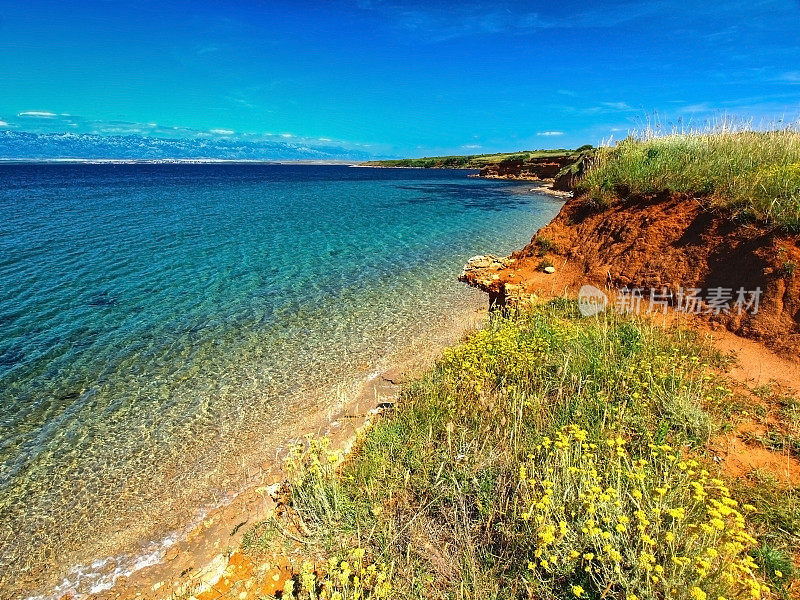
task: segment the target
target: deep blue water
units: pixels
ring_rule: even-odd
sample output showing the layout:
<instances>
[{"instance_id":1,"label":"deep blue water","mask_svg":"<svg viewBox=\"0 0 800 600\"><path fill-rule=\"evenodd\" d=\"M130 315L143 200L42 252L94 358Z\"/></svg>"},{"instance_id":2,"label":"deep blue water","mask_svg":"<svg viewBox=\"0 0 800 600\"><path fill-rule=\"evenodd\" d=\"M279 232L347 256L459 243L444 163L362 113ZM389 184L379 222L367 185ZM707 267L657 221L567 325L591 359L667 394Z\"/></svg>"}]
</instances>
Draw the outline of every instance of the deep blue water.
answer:
<instances>
[{"instance_id":1,"label":"deep blue water","mask_svg":"<svg viewBox=\"0 0 800 600\"><path fill-rule=\"evenodd\" d=\"M58 581L76 563L115 552L178 527L187 514L219 497L261 459L258 442L323 390L365 376L408 342L424 340L434 322L484 299L455 280L468 257L489 251L501 255L521 246L559 210L559 202L529 192L524 184L468 179L464 171L354 168L341 166L207 165L0 165L0 593ZM46 573L28 569L27 564L46 565Z\"/></svg>"}]
</instances>

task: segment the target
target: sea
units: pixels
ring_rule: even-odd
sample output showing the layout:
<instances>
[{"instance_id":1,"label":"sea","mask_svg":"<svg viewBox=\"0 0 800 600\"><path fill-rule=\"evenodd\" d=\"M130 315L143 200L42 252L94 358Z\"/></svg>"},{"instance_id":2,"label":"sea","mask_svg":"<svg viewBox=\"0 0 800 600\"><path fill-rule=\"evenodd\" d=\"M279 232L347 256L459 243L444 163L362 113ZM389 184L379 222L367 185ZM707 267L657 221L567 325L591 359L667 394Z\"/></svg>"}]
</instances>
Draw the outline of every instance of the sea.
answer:
<instances>
[{"instance_id":1,"label":"sea","mask_svg":"<svg viewBox=\"0 0 800 600\"><path fill-rule=\"evenodd\" d=\"M522 246L560 210L561 201L532 191L527 183L467 178L471 171L368 168L334 165L222 164L0 164L0 598L53 597L70 590L83 594L110 586L109 561L112 556L115 576L155 558L191 521L228 497L269 457L282 424L342 399L340 394L389 365L404 348L423 345L442 323L486 305L486 297L456 280L470 256L487 253L502 255Z\"/></svg>"}]
</instances>

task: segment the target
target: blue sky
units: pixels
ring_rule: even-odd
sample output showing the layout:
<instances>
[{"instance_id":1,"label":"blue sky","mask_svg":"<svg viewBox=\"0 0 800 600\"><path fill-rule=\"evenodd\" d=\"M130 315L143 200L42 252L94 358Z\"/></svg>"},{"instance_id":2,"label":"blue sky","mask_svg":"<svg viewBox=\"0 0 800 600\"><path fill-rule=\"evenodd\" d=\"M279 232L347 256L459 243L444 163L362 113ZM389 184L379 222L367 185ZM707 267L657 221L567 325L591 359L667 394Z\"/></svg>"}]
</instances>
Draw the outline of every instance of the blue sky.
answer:
<instances>
[{"instance_id":1,"label":"blue sky","mask_svg":"<svg viewBox=\"0 0 800 600\"><path fill-rule=\"evenodd\" d=\"M800 117L800 2L785 0L715 2L669 1L446 2L397 0L201 2L0 0L0 128L17 131L128 134L161 137L263 139L301 145L332 144L378 156L485 152L546 147L567 147L619 137L655 116L665 126L679 122L700 124L726 113L762 122Z\"/></svg>"}]
</instances>

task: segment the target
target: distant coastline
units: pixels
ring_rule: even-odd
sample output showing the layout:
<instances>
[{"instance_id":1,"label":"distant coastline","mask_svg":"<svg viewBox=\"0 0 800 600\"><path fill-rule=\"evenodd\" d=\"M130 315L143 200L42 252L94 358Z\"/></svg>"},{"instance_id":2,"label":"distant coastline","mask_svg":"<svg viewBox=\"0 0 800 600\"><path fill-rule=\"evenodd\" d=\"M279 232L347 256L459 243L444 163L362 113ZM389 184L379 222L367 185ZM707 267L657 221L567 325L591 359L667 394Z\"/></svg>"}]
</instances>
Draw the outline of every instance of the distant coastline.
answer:
<instances>
[{"instance_id":1,"label":"distant coastline","mask_svg":"<svg viewBox=\"0 0 800 600\"><path fill-rule=\"evenodd\" d=\"M252 165L256 164L271 165L324 165L347 166L361 166L356 161L340 160L328 160L324 159L318 160L306 159L286 160L234 159L198 158L130 159L119 159L109 158L103 159L67 158L0 158L0 164L135 164L243 164Z\"/></svg>"}]
</instances>

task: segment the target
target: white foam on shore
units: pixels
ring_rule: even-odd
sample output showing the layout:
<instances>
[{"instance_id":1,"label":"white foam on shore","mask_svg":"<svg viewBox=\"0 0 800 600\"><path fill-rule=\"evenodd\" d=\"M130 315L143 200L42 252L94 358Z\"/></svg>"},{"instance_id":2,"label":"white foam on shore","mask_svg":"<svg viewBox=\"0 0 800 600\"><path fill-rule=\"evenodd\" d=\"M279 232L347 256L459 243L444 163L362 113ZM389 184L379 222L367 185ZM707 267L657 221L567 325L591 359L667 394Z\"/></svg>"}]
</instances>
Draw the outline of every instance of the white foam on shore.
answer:
<instances>
[{"instance_id":1,"label":"white foam on shore","mask_svg":"<svg viewBox=\"0 0 800 600\"><path fill-rule=\"evenodd\" d=\"M128 576L144 568L157 564L162 560L168 549L178 541L180 536L176 534L171 534L156 542L152 542L139 554L124 554L96 560L89 564L74 567L61 582L48 595L30 596L26 600L57 600L69 594L77 600L105 591L111 588L119 577Z\"/></svg>"},{"instance_id":2,"label":"white foam on shore","mask_svg":"<svg viewBox=\"0 0 800 600\"><path fill-rule=\"evenodd\" d=\"M59 600L66 595L71 595L74 600L82 600L92 595L111 589L119 577L129 577L138 571L162 562L166 554L172 546L183 539L213 512L225 506L253 484L249 482L241 490L231 493L220 503L201 512L182 533L172 532L159 541L151 541L140 553L115 555L102 559L97 559L90 563L73 567L60 583L48 593L43 595L29 596L24 600ZM378 369L357 380L350 393L354 398L365 385L381 376L385 369ZM302 443L305 438L287 439L284 445L278 447L278 452L295 443ZM329 425L339 427L340 423L329 419ZM342 398L339 403L339 410L345 402Z\"/></svg>"}]
</instances>

